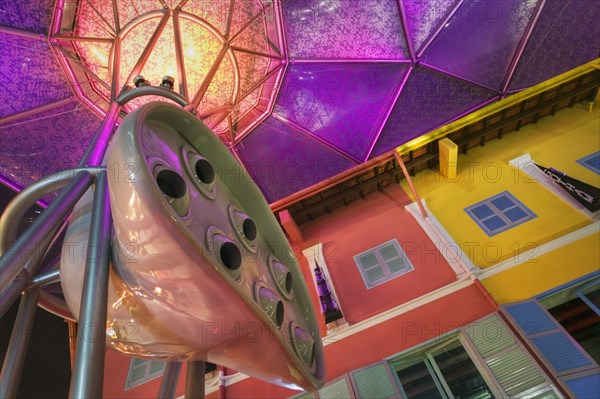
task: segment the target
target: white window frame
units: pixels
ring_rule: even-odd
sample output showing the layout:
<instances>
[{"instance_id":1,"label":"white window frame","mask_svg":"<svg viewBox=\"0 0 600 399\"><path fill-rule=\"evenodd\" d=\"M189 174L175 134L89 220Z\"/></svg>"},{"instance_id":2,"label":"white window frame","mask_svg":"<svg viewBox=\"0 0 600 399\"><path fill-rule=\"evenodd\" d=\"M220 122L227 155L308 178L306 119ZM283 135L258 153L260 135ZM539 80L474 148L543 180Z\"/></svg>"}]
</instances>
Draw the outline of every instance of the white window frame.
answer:
<instances>
[{"instance_id":1,"label":"white window frame","mask_svg":"<svg viewBox=\"0 0 600 399\"><path fill-rule=\"evenodd\" d=\"M394 238L394 239L388 241L355 255L353 258L367 288L370 289L384 283L410 272L414 270L414 266L402 248L398 240ZM408 267L398 272L391 272L380 254L380 249L391 244L392 244L398 252L403 261ZM385 277L379 280L374 281L370 281L360 260L360 258L370 253L374 253L378 261L378 265L383 270Z\"/></svg>"},{"instance_id":2,"label":"white window frame","mask_svg":"<svg viewBox=\"0 0 600 399\"><path fill-rule=\"evenodd\" d=\"M316 280L315 269L317 265L320 267L332 295L342 314L345 315L343 307L336 292L335 285L330 275L324 255L323 250L323 243L317 243L311 247L307 248L302 251L308 262L312 278L312 282L318 295L318 288ZM340 319L329 324L339 325L338 320L345 324L345 318ZM327 243L325 245L332 245L334 244ZM335 247L334 252L335 254Z\"/></svg>"}]
</instances>

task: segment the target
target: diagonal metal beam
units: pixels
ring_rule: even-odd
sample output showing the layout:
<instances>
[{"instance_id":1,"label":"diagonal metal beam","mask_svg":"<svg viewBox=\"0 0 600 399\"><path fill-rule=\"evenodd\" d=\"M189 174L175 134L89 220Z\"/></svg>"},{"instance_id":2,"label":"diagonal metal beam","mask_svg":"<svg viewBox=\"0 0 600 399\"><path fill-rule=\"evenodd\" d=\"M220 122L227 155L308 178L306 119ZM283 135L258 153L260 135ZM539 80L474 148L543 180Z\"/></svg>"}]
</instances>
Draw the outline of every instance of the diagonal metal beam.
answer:
<instances>
[{"instance_id":1,"label":"diagonal metal beam","mask_svg":"<svg viewBox=\"0 0 600 399\"><path fill-rule=\"evenodd\" d=\"M61 46L53 45L53 48L61 53L67 59L72 62L93 78L97 83L104 87L107 91L111 91L111 87L103 80L92 71L88 67L83 64L83 62L74 55L67 50Z\"/></svg>"},{"instance_id":2,"label":"diagonal metal beam","mask_svg":"<svg viewBox=\"0 0 600 399\"><path fill-rule=\"evenodd\" d=\"M46 40L47 38L45 34L41 33L34 32L23 29L13 27L0 24L0 33L7 33L13 35L32 39L41 40Z\"/></svg>"},{"instance_id":3,"label":"diagonal metal beam","mask_svg":"<svg viewBox=\"0 0 600 399\"><path fill-rule=\"evenodd\" d=\"M117 32L114 26L113 27L103 14L94 6L92 1L88 0L85 1L100 18L112 32L112 35L117 35Z\"/></svg>"},{"instance_id":4,"label":"diagonal metal beam","mask_svg":"<svg viewBox=\"0 0 600 399\"><path fill-rule=\"evenodd\" d=\"M271 117L283 123L294 130L325 147L329 149L335 153L357 164L361 164L361 161L332 144L318 136L312 133L303 127L277 114L273 113Z\"/></svg>"},{"instance_id":5,"label":"diagonal metal beam","mask_svg":"<svg viewBox=\"0 0 600 399\"><path fill-rule=\"evenodd\" d=\"M173 10L173 23L174 37L176 57L177 69L178 76L179 80L178 84L179 88L179 92L183 97L188 98L188 87L185 67L185 63L182 39L181 29L179 17L179 10Z\"/></svg>"},{"instance_id":6,"label":"diagonal metal beam","mask_svg":"<svg viewBox=\"0 0 600 399\"><path fill-rule=\"evenodd\" d=\"M165 27L168 22L171 15L171 9L165 9L161 12L164 14L139 58L128 77L125 81L124 86L121 90L125 90L127 85L135 76L140 74L142 70L149 58L152 51L156 45Z\"/></svg>"},{"instance_id":7,"label":"diagonal metal beam","mask_svg":"<svg viewBox=\"0 0 600 399\"><path fill-rule=\"evenodd\" d=\"M39 295L37 289L26 293L22 296L11 337L2 368L0 376L0 398L12 399L17 397L19 385L33 326Z\"/></svg>"},{"instance_id":8,"label":"diagonal metal beam","mask_svg":"<svg viewBox=\"0 0 600 399\"><path fill-rule=\"evenodd\" d=\"M193 98L190 105L192 109L198 108L200 103L218 70L220 66L222 61L229 50L230 49L228 43L224 43L222 47L211 67L207 73L200 86Z\"/></svg>"},{"instance_id":9,"label":"diagonal metal beam","mask_svg":"<svg viewBox=\"0 0 600 399\"><path fill-rule=\"evenodd\" d=\"M435 40L441 32L445 27L448 22L454 15L458 9L462 4L465 0L457 0L453 7L449 10L446 16L440 23L434 32L430 35L426 41L421 47L416 54L417 59L421 58L424 53Z\"/></svg>"},{"instance_id":10,"label":"diagonal metal beam","mask_svg":"<svg viewBox=\"0 0 600 399\"><path fill-rule=\"evenodd\" d=\"M539 0L522 38L512 58L502 85L501 91L502 95L506 95L507 91L525 48L532 34L538 20L544 7L546 0Z\"/></svg>"},{"instance_id":11,"label":"diagonal metal beam","mask_svg":"<svg viewBox=\"0 0 600 399\"><path fill-rule=\"evenodd\" d=\"M120 18L118 4L117 0L112 0L113 16L115 26L115 30L117 34L118 35L121 29L120 26Z\"/></svg>"},{"instance_id":12,"label":"diagonal metal beam","mask_svg":"<svg viewBox=\"0 0 600 399\"><path fill-rule=\"evenodd\" d=\"M56 35L51 38L63 41L77 41L81 42L100 43L105 43L112 44L114 39L112 38L87 37L76 36Z\"/></svg>"},{"instance_id":13,"label":"diagonal metal beam","mask_svg":"<svg viewBox=\"0 0 600 399\"><path fill-rule=\"evenodd\" d=\"M401 19L401 23L403 31L410 57L413 62L416 62L417 60L409 28L408 29L406 14L403 4L401 0L397 0L397 4L399 9Z\"/></svg>"},{"instance_id":14,"label":"diagonal metal beam","mask_svg":"<svg viewBox=\"0 0 600 399\"><path fill-rule=\"evenodd\" d=\"M230 5L229 7L227 19L226 26L224 34L225 37L229 37L231 30L233 18L234 9L235 5L235 0L230 0Z\"/></svg>"},{"instance_id":15,"label":"diagonal metal beam","mask_svg":"<svg viewBox=\"0 0 600 399\"><path fill-rule=\"evenodd\" d=\"M400 83L388 110L375 136L370 145L365 158L362 162L367 162L373 151L376 144L379 139L386 124L396 104L407 81L413 69L411 66L405 73Z\"/></svg>"}]
</instances>

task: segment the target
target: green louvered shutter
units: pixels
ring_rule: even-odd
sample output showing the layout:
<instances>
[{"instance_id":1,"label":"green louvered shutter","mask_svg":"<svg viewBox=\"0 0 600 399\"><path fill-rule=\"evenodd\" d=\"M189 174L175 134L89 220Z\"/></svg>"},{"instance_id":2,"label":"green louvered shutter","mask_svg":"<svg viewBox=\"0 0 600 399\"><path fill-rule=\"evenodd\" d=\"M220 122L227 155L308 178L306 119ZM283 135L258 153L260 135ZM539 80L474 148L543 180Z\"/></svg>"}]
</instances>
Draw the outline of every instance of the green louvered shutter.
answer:
<instances>
[{"instance_id":1,"label":"green louvered shutter","mask_svg":"<svg viewBox=\"0 0 600 399\"><path fill-rule=\"evenodd\" d=\"M354 259L358 267L367 287L370 288L413 270L414 268L411 262L402 249L399 242L394 239L354 256Z\"/></svg>"},{"instance_id":2,"label":"green louvered shutter","mask_svg":"<svg viewBox=\"0 0 600 399\"><path fill-rule=\"evenodd\" d=\"M352 377L356 388L356 393L358 398L367 399L383 399L387 398L398 397L399 395L396 390L394 383L388 371L387 365L385 363L381 363L352 373Z\"/></svg>"},{"instance_id":3,"label":"green louvered shutter","mask_svg":"<svg viewBox=\"0 0 600 399\"><path fill-rule=\"evenodd\" d=\"M380 248L380 253L383 259L391 274L396 275L394 274L400 273L406 269L411 268L406 263L403 258L403 254L401 254L393 243L385 245Z\"/></svg>"},{"instance_id":4,"label":"green louvered shutter","mask_svg":"<svg viewBox=\"0 0 600 399\"><path fill-rule=\"evenodd\" d=\"M126 382L125 390L135 387L158 377L162 375L164 371L165 362L161 361L153 361L137 358L131 358L130 366Z\"/></svg>"},{"instance_id":5,"label":"green louvered shutter","mask_svg":"<svg viewBox=\"0 0 600 399\"><path fill-rule=\"evenodd\" d=\"M385 273L383 269L379 264L377 258L373 252L360 256L359 263L361 268L364 276L367 278L369 285L372 285L382 279L386 277Z\"/></svg>"},{"instance_id":6,"label":"green louvered shutter","mask_svg":"<svg viewBox=\"0 0 600 399\"><path fill-rule=\"evenodd\" d=\"M342 378L342 379L326 385L319 390L319 399L353 399L353 395L351 393L351 388L348 384L346 378Z\"/></svg>"},{"instance_id":7,"label":"green louvered shutter","mask_svg":"<svg viewBox=\"0 0 600 399\"><path fill-rule=\"evenodd\" d=\"M550 382L541 370L526 353L524 349L520 346L512 333L502 320L496 314L465 327L466 333L497 381L504 391L507 397L514 397L536 387L535 391L547 388L552 394L552 387Z\"/></svg>"},{"instance_id":8,"label":"green louvered shutter","mask_svg":"<svg viewBox=\"0 0 600 399\"><path fill-rule=\"evenodd\" d=\"M313 393L309 392L305 392L291 397L288 399L314 399L315 397L315 395Z\"/></svg>"}]
</instances>

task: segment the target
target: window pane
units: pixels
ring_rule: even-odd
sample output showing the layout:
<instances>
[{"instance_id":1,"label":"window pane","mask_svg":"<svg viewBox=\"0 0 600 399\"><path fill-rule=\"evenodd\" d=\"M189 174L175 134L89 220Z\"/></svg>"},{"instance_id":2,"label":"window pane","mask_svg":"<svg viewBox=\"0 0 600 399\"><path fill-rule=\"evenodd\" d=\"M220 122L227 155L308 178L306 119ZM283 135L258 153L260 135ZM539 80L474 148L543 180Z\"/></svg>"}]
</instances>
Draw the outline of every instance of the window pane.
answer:
<instances>
[{"instance_id":1,"label":"window pane","mask_svg":"<svg viewBox=\"0 0 600 399\"><path fill-rule=\"evenodd\" d=\"M456 398L473 399L478 399L493 398L493 394L465 350L462 346L459 341L453 341L446 346L432 353L434 359L452 393Z\"/></svg>"},{"instance_id":2,"label":"window pane","mask_svg":"<svg viewBox=\"0 0 600 399\"><path fill-rule=\"evenodd\" d=\"M443 398L438 389L433 376L431 374L424 361L422 360L413 363L401 365L394 367L408 398L415 399L428 399Z\"/></svg>"}]
</instances>

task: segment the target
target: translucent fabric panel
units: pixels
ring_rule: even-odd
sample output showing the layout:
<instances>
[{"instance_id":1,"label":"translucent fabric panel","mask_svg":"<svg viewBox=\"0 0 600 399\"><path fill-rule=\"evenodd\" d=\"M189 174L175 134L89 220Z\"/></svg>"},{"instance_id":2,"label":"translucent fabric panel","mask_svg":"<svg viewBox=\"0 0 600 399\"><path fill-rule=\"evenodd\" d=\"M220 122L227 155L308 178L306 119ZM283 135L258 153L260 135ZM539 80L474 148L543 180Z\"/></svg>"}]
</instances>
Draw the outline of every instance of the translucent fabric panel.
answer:
<instances>
[{"instance_id":1,"label":"translucent fabric panel","mask_svg":"<svg viewBox=\"0 0 600 399\"><path fill-rule=\"evenodd\" d=\"M600 56L600 6L596 0L573 0L569 1L557 0L547 0L518 65L510 85L510 89L517 89L529 87L584 64L595 59Z\"/></svg>"},{"instance_id":2,"label":"translucent fabric panel","mask_svg":"<svg viewBox=\"0 0 600 399\"><path fill-rule=\"evenodd\" d=\"M26 186L43 177L58 171L77 166L93 134L100 125L101 120L78 102L74 102L33 116L12 121L2 126L0 130L0 174L17 185Z\"/></svg>"},{"instance_id":3,"label":"translucent fabric panel","mask_svg":"<svg viewBox=\"0 0 600 399\"><path fill-rule=\"evenodd\" d=\"M263 122L236 146L235 150L246 167L250 172L266 197L271 202L278 200L335 175L355 165L355 163L271 116Z\"/></svg>"},{"instance_id":4,"label":"translucent fabric panel","mask_svg":"<svg viewBox=\"0 0 600 399\"><path fill-rule=\"evenodd\" d=\"M283 19L289 54L291 58L364 59L408 59L397 0L288 0L283 3Z\"/></svg>"},{"instance_id":5,"label":"translucent fabric panel","mask_svg":"<svg viewBox=\"0 0 600 399\"><path fill-rule=\"evenodd\" d=\"M0 52L1 56L0 75L2 79L2 86L0 110L0 118L31 109L68 97L71 93L61 71L57 65L51 51L46 42L7 34L0 32Z\"/></svg>"},{"instance_id":6,"label":"translucent fabric panel","mask_svg":"<svg viewBox=\"0 0 600 399\"><path fill-rule=\"evenodd\" d=\"M404 7L409 34L412 40L415 51L418 52L432 33L434 32L442 21L444 17L452 7L456 0L401 0Z\"/></svg>"},{"instance_id":7,"label":"translucent fabric panel","mask_svg":"<svg viewBox=\"0 0 600 399\"><path fill-rule=\"evenodd\" d=\"M511 60L528 24L538 0L506 0L493 2L481 0L477 1L469 0L462 4L435 40L422 56L421 61L488 87L496 90L500 90Z\"/></svg>"},{"instance_id":8,"label":"translucent fabric panel","mask_svg":"<svg viewBox=\"0 0 600 399\"><path fill-rule=\"evenodd\" d=\"M363 63L357 64L325 63L313 64L302 63L289 66L275 108L275 113L299 125L357 159L364 160L372 143L384 120L391 105L401 80L408 67L404 64L385 64Z\"/></svg>"},{"instance_id":9,"label":"translucent fabric panel","mask_svg":"<svg viewBox=\"0 0 600 399\"><path fill-rule=\"evenodd\" d=\"M481 105L496 95L492 92L452 77L424 67L417 67L411 73L385 125L370 157L375 157L415 138L441 125L457 118L462 114Z\"/></svg>"},{"instance_id":10,"label":"translucent fabric panel","mask_svg":"<svg viewBox=\"0 0 600 399\"><path fill-rule=\"evenodd\" d=\"M53 0L32 0L10 1L0 1L0 24L37 32L47 33L50 22L55 1Z\"/></svg>"}]
</instances>

